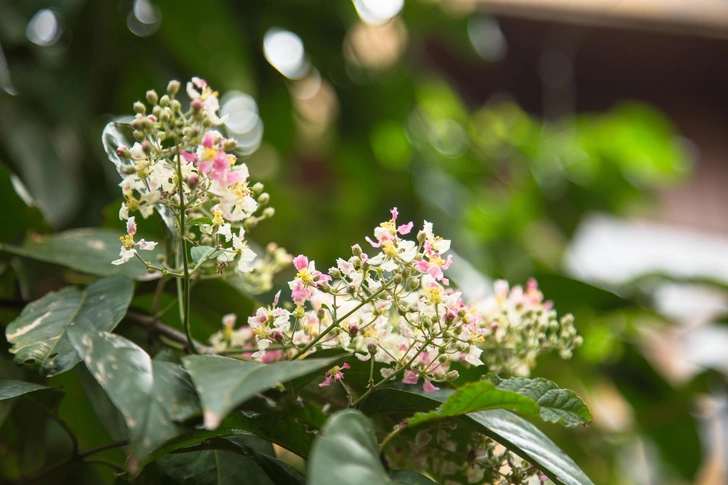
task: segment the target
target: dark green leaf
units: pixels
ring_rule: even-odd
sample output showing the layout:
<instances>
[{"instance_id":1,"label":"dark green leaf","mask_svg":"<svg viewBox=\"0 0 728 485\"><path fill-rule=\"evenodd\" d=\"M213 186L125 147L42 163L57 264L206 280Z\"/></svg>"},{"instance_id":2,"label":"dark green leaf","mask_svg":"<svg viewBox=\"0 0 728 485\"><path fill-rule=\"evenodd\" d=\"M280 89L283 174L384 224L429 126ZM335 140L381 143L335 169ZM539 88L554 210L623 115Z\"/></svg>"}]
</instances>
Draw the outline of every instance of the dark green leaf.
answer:
<instances>
[{"instance_id":1,"label":"dark green leaf","mask_svg":"<svg viewBox=\"0 0 728 485\"><path fill-rule=\"evenodd\" d=\"M329 419L316 439L312 448L309 466L309 482L318 485L363 485L393 483L387 474L379 458L378 444L372 423L360 412L353 410L345 410L335 414Z\"/></svg>"},{"instance_id":2,"label":"dark green leaf","mask_svg":"<svg viewBox=\"0 0 728 485\"><path fill-rule=\"evenodd\" d=\"M182 367L166 362L153 361L142 349L132 342L121 337L105 332L84 332L72 326L68 330L70 341L85 362L90 372L103 388L111 400L124 417L129 430L132 450L142 460L152 451L168 440L180 434L184 429L179 423L198 413L199 407L197 396L187 373Z\"/></svg>"},{"instance_id":3,"label":"dark green leaf","mask_svg":"<svg viewBox=\"0 0 728 485\"><path fill-rule=\"evenodd\" d=\"M390 478L394 480L396 484L409 485L436 485L436 482L425 476L410 470L394 470L389 473Z\"/></svg>"},{"instance_id":4,"label":"dark green leaf","mask_svg":"<svg viewBox=\"0 0 728 485\"><path fill-rule=\"evenodd\" d=\"M214 430L229 412L257 394L275 386L278 382L286 382L292 379L330 367L339 358L319 359L310 359L267 364L240 360L213 355L191 355L183 358L183 362L190 374L203 404L205 428Z\"/></svg>"},{"instance_id":5,"label":"dark green leaf","mask_svg":"<svg viewBox=\"0 0 728 485\"><path fill-rule=\"evenodd\" d=\"M492 383L485 380L465 385L449 396L445 402L436 410L428 413L419 413L409 419L409 426L414 426L426 422L473 413L479 411L494 409L505 409L518 412L522 414L535 417L539 415L539 407L533 399L511 391L499 389Z\"/></svg>"},{"instance_id":6,"label":"dark green leaf","mask_svg":"<svg viewBox=\"0 0 728 485\"><path fill-rule=\"evenodd\" d=\"M143 264L139 261L133 260L121 265L112 265L111 262L119 258L121 231L116 231L101 229L78 229L46 236L40 236L29 239L21 246L1 245L0 249L14 254L71 268L83 272L100 276L121 275L136 279L145 279L156 278L155 274L149 274ZM158 246L153 251L144 251L144 256L147 261L156 261L156 256L162 254L162 246Z\"/></svg>"},{"instance_id":7,"label":"dark green leaf","mask_svg":"<svg viewBox=\"0 0 728 485\"><path fill-rule=\"evenodd\" d=\"M580 424L585 425L589 424L591 420L591 414L587 405L572 391L560 388L553 382L542 378L530 379L522 377L517 377L506 379L501 379L497 376L489 376L489 380L495 384L498 389L513 391L526 396L537 402L540 407L540 416L545 422L560 423L568 427L576 426Z\"/></svg>"},{"instance_id":8,"label":"dark green leaf","mask_svg":"<svg viewBox=\"0 0 728 485\"><path fill-rule=\"evenodd\" d=\"M20 181L13 175L2 165L0 165L0 203L3 209L0 212L0 242L5 242L23 234L30 229L42 229L46 225L40 212L34 205L30 204L20 196L14 185Z\"/></svg>"},{"instance_id":9,"label":"dark green leaf","mask_svg":"<svg viewBox=\"0 0 728 485\"><path fill-rule=\"evenodd\" d=\"M50 388L46 386L34 383L16 380L0 380L0 401L11 399L29 393Z\"/></svg>"},{"instance_id":10,"label":"dark green leaf","mask_svg":"<svg viewBox=\"0 0 728 485\"><path fill-rule=\"evenodd\" d=\"M97 280L83 290L71 287L47 294L42 298L26 306L18 318L6 327L6 339L14 346L9 350L15 354L15 362L39 369L41 374L51 376L59 374L72 368L81 360L68 339L66 332L67 328L72 325L80 332L93 330L112 331L124 316L132 298L134 286L132 281L122 276L114 276Z\"/></svg>"},{"instance_id":11,"label":"dark green leaf","mask_svg":"<svg viewBox=\"0 0 728 485\"><path fill-rule=\"evenodd\" d=\"M222 485L245 483L280 485L300 485L305 483L305 477L296 470L268 454L261 453L252 447L258 445L250 441L254 438L242 436L228 439L213 438L200 445L180 450L181 454L164 456L158 461L163 472L180 483L190 479L195 483Z\"/></svg>"}]
</instances>

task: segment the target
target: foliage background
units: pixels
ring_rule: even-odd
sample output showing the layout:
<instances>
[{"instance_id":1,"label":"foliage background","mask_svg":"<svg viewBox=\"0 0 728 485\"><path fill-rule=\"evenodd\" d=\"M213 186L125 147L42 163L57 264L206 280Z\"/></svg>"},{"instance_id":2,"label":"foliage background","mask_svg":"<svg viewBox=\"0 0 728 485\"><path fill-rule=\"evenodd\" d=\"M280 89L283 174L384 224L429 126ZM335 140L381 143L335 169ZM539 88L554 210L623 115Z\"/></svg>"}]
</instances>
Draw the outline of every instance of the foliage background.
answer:
<instances>
[{"instance_id":1,"label":"foliage background","mask_svg":"<svg viewBox=\"0 0 728 485\"><path fill-rule=\"evenodd\" d=\"M570 362L545 359L535 372L591 398L592 407L605 408L591 428L565 431L553 426L545 430L597 483L690 483L701 478L713 447L700 436L699 396L724 392L725 380L719 372L706 369L682 387L671 384L644 356L640 328L665 329L671 322L654 311L651 294L660 278L601 289L570 278L563 270L563 253L580 223L594 211L625 215L655 211L653 193L689 178L691 156L670 120L655 107L628 99L601 113L560 114L545 122L537 113L528 113L506 92L481 93L485 104L462 98L456 73L444 71L433 58L431 45L442 46L468 62L498 66L498 51L478 55L472 30L495 20L479 11L455 11L437 3L410 1L388 30L374 30L358 48L352 47L353 32L362 25L350 2L158 0L144 3L157 21L140 25L139 2L1 0L0 9L0 97L0 160L3 164L0 242L18 242L27 228L39 232L98 226L118 228L118 178L99 141L104 124L124 112L152 85L161 91L169 78L203 77L222 93L237 89L254 97L264 128L261 143L247 161L253 179L265 181L277 216L254 230L257 243L277 242L295 254L303 253L325 266L346 252L395 205L408 220L432 220L440 232L453 240L455 252L473 267L470 273L452 276L462 283L503 276L517 283L534 274L561 313L573 312L586 344ZM62 432L42 420L30 421L35 430L19 429L20 417L32 410L16 407L0 428L0 470L33 470L46 460L64 456ZM2 253L0 322L9 323L26 301L85 277ZM313 97L301 98L301 84L282 76L266 59L261 45L270 27L288 29L302 38L307 56L324 81ZM61 413L80 430L84 446L97 446L114 437L101 435L95 410L107 405L83 368L56 378L74 398L64 400ZM218 327L223 313L250 314L253 303L212 284L198 291L194 305L196 336L203 340ZM43 8L53 9L62 31L51 45L41 46L28 41L28 20ZM13 194L7 173L17 173L40 210L26 209ZM96 469L68 469L68 479L98 483ZM10 377L17 372L6 353L0 360L0 377ZM150 305L152 287L134 301L138 309ZM382 38L397 45L388 52Z\"/></svg>"}]
</instances>

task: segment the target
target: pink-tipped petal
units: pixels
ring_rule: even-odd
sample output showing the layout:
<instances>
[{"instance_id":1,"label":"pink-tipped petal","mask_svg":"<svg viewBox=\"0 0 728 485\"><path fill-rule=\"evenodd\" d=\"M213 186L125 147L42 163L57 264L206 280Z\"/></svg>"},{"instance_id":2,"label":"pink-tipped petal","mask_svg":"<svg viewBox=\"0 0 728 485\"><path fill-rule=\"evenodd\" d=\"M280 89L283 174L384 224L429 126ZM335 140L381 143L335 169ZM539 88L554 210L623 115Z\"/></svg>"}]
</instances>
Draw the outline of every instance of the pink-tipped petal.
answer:
<instances>
[{"instance_id":1,"label":"pink-tipped petal","mask_svg":"<svg viewBox=\"0 0 728 485\"><path fill-rule=\"evenodd\" d=\"M293 259L293 263L295 268L299 271L300 271L308 267L309 262L307 257L303 255L299 255Z\"/></svg>"},{"instance_id":2,"label":"pink-tipped petal","mask_svg":"<svg viewBox=\"0 0 728 485\"><path fill-rule=\"evenodd\" d=\"M423 385L423 390L426 392L434 392L438 390L439 390L439 388L434 386L429 380L425 380L424 384Z\"/></svg>"}]
</instances>

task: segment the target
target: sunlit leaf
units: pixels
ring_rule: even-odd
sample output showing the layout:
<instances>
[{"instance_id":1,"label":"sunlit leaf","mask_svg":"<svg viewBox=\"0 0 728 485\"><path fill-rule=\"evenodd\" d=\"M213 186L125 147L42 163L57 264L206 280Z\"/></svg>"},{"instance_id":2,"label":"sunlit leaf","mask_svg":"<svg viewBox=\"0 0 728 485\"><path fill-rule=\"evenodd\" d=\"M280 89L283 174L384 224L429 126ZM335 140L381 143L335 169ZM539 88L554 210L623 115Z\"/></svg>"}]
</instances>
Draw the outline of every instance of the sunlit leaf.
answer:
<instances>
[{"instance_id":1,"label":"sunlit leaf","mask_svg":"<svg viewBox=\"0 0 728 485\"><path fill-rule=\"evenodd\" d=\"M187 372L180 366L167 362L153 361L146 352L132 342L122 337L105 332L85 332L72 326L68 328L68 335L73 346L86 363L88 369L124 417L129 430L132 450L141 460L165 442L185 431L180 423L199 413L198 399Z\"/></svg>"},{"instance_id":2,"label":"sunlit leaf","mask_svg":"<svg viewBox=\"0 0 728 485\"><path fill-rule=\"evenodd\" d=\"M15 354L15 362L38 369L41 374L51 376L59 374L72 368L81 360L71 344L65 331L71 324L81 332L94 330L111 331L124 316L132 298L134 286L132 281L122 276L110 276L96 281L83 290L72 287L68 287L56 292L52 292L26 306L18 318L9 324L6 330L6 339L14 346L9 350Z\"/></svg>"},{"instance_id":3,"label":"sunlit leaf","mask_svg":"<svg viewBox=\"0 0 728 485\"><path fill-rule=\"evenodd\" d=\"M504 379L491 375L488 379L495 384L498 389L513 391L528 397L539 404L541 417L545 422L560 423L568 427L590 424L591 414L587 405L572 391L565 389L560 389L554 382L541 378L531 379L519 377Z\"/></svg>"}]
</instances>

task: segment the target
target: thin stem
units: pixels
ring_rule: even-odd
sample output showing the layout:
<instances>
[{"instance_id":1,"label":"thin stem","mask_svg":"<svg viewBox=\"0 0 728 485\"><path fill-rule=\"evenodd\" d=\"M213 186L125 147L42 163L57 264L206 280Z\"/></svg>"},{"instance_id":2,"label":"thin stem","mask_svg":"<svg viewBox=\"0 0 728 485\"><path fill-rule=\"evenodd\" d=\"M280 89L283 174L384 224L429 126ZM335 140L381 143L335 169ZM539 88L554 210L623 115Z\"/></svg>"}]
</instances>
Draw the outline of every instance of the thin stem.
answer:
<instances>
[{"instance_id":1,"label":"thin stem","mask_svg":"<svg viewBox=\"0 0 728 485\"><path fill-rule=\"evenodd\" d=\"M187 242L185 236L186 209L185 205L184 186L182 171L181 153L178 140L176 146L176 155L177 183L180 202L179 220L180 232L180 247L183 266L183 277L177 290L180 294L183 328L187 337L188 351L196 355L198 352L193 340L189 323L190 303L190 274L187 255Z\"/></svg>"},{"instance_id":2,"label":"thin stem","mask_svg":"<svg viewBox=\"0 0 728 485\"><path fill-rule=\"evenodd\" d=\"M392 282L390 280L382 284L382 287L372 294L371 296L364 300L345 315L337 319L313 340L302 349L299 352L293 359L294 360L299 358L318 343L322 338L339 325L340 323L370 302L386 289L386 287Z\"/></svg>"},{"instance_id":3,"label":"thin stem","mask_svg":"<svg viewBox=\"0 0 728 485\"><path fill-rule=\"evenodd\" d=\"M181 344L188 345L187 335L173 328L166 325L153 316L151 316L135 312L128 312L126 318L144 327L148 332L157 334L170 340ZM198 353L214 353L212 348L193 340L195 346Z\"/></svg>"},{"instance_id":4,"label":"thin stem","mask_svg":"<svg viewBox=\"0 0 728 485\"><path fill-rule=\"evenodd\" d=\"M122 440L114 442L108 444L97 447L78 454L79 458L83 459L84 458L107 450L125 446L129 445L129 440Z\"/></svg>"}]
</instances>

